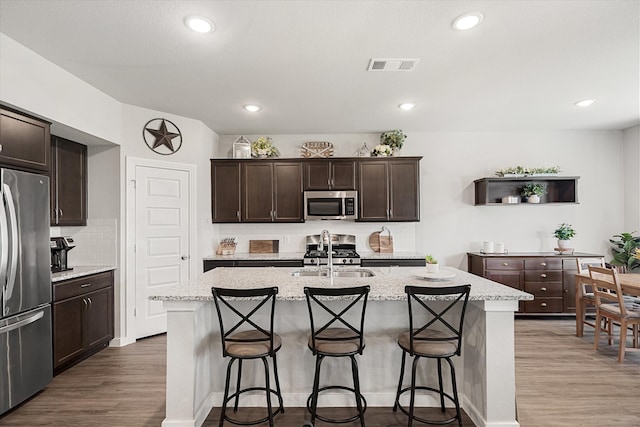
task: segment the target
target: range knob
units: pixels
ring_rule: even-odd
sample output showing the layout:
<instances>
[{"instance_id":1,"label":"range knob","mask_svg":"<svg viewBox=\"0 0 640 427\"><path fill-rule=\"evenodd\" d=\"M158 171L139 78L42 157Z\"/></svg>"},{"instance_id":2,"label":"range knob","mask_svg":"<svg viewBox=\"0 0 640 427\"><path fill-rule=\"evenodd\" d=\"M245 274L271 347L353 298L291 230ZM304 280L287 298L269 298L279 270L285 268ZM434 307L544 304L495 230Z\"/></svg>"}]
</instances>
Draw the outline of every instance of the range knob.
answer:
<instances>
[{"instance_id":1,"label":"range knob","mask_svg":"<svg viewBox=\"0 0 640 427\"><path fill-rule=\"evenodd\" d=\"M343 264L346 264L347 263L347 259L346 258L342 260Z\"/></svg>"},{"instance_id":2,"label":"range knob","mask_svg":"<svg viewBox=\"0 0 640 427\"><path fill-rule=\"evenodd\" d=\"M349 262L351 264L353 264L353 259L350 259Z\"/></svg>"}]
</instances>

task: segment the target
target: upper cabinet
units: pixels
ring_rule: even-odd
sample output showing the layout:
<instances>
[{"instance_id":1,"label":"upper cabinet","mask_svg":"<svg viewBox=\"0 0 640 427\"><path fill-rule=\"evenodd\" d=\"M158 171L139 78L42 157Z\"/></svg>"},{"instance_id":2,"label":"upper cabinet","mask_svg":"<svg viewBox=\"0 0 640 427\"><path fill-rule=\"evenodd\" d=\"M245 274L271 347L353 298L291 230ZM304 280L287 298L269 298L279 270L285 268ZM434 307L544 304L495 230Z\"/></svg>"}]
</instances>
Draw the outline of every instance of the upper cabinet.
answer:
<instances>
[{"instance_id":1,"label":"upper cabinet","mask_svg":"<svg viewBox=\"0 0 640 427\"><path fill-rule=\"evenodd\" d=\"M387 158L381 157L358 161L359 191L359 221L420 221L420 190L419 185L420 179L419 162L421 157L395 157Z\"/></svg>"},{"instance_id":2,"label":"upper cabinet","mask_svg":"<svg viewBox=\"0 0 640 427\"><path fill-rule=\"evenodd\" d=\"M0 107L0 165L33 172L49 172L51 160L50 123L15 111Z\"/></svg>"},{"instance_id":3,"label":"upper cabinet","mask_svg":"<svg viewBox=\"0 0 640 427\"><path fill-rule=\"evenodd\" d=\"M347 159L341 160L314 159L305 161L304 166L304 190L356 190L356 161Z\"/></svg>"},{"instance_id":4,"label":"upper cabinet","mask_svg":"<svg viewBox=\"0 0 640 427\"><path fill-rule=\"evenodd\" d=\"M263 160L211 160L212 216L212 222L303 222L302 186L302 165L300 161L271 159Z\"/></svg>"},{"instance_id":5,"label":"upper cabinet","mask_svg":"<svg viewBox=\"0 0 640 427\"><path fill-rule=\"evenodd\" d=\"M51 225L60 226L86 226L87 214L87 146L55 136L51 136L51 144L52 164L50 178L50 199Z\"/></svg>"},{"instance_id":6,"label":"upper cabinet","mask_svg":"<svg viewBox=\"0 0 640 427\"><path fill-rule=\"evenodd\" d=\"M579 177L572 176L566 177L562 176L530 176L528 177L502 178L483 178L474 181L475 187L475 205L491 205L514 204L507 201L506 197L513 196L517 197L516 201L520 201L520 194L523 186L529 183L539 183L545 186L546 192L540 198L540 204L557 204L578 203L578 181Z\"/></svg>"}]
</instances>

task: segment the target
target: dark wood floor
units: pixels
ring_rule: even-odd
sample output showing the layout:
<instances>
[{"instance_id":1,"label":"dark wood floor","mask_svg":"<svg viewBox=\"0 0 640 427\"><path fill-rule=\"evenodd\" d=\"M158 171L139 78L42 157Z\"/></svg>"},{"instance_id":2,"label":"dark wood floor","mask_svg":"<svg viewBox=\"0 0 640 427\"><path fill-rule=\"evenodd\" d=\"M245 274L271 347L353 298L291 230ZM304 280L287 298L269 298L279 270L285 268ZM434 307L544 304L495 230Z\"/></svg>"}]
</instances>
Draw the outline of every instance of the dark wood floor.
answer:
<instances>
[{"instance_id":1,"label":"dark wood floor","mask_svg":"<svg viewBox=\"0 0 640 427\"><path fill-rule=\"evenodd\" d=\"M617 347L604 346L600 352L593 352L593 333L587 329L583 338L575 338L575 322L568 320L520 320L516 321L516 367L518 410L519 420L523 427L584 426L640 426L640 353L629 353L623 365L616 362ZM109 348L56 377L46 389L19 407L0 418L0 426L110 426L159 426L164 418L165 382L165 336L156 336L123 348ZM400 413L393 413L390 408L368 408L366 415L367 427L385 427L406 425L406 417ZM308 418L305 408L286 408L285 414L278 415L276 425L280 427L301 427ZM205 426L217 426L220 411L216 407L205 421ZM473 426L469 419L465 417L465 426ZM359 425L352 423L342 425L348 427ZM315 427L329 424L318 422Z\"/></svg>"}]
</instances>

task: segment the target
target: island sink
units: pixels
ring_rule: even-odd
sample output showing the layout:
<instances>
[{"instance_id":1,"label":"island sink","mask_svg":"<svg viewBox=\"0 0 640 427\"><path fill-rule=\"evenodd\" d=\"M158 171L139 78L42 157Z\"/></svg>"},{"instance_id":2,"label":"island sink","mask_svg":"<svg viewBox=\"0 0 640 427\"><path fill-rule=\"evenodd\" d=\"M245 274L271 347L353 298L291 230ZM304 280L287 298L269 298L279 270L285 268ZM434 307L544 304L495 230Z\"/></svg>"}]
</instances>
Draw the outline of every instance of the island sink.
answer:
<instances>
[{"instance_id":1,"label":"island sink","mask_svg":"<svg viewBox=\"0 0 640 427\"><path fill-rule=\"evenodd\" d=\"M347 270L333 270L333 277L372 277L376 275L372 271L367 269L351 269ZM295 277L328 277L328 271L319 269L303 269L301 270L292 271L291 275Z\"/></svg>"}]
</instances>

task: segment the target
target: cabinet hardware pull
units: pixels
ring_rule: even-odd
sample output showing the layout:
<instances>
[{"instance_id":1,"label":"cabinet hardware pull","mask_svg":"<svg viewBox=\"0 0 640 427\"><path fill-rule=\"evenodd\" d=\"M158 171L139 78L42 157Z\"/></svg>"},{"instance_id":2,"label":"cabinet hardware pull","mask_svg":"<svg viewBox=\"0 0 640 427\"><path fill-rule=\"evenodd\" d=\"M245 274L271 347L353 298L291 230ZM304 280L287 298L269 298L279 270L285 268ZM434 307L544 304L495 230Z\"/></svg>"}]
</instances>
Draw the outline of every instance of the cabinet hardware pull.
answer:
<instances>
[{"instance_id":1,"label":"cabinet hardware pull","mask_svg":"<svg viewBox=\"0 0 640 427\"><path fill-rule=\"evenodd\" d=\"M81 284L81 288L85 288L93 285L91 284L93 283L84 283L86 284Z\"/></svg>"},{"instance_id":2,"label":"cabinet hardware pull","mask_svg":"<svg viewBox=\"0 0 640 427\"><path fill-rule=\"evenodd\" d=\"M331 180L329 178L327 181L327 184L330 188L331 184Z\"/></svg>"},{"instance_id":3,"label":"cabinet hardware pull","mask_svg":"<svg viewBox=\"0 0 640 427\"><path fill-rule=\"evenodd\" d=\"M545 266L548 265L544 262L541 262L540 264L541 266Z\"/></svg>"},{"instance_id":4,"label":"cabinet hardware pull","mask_svg":"<svg viewBox=\"0 0 640 427\"><path fill-rule=\"evenodd\" d=\"M59 216L63 216L63 210L61 209L59 209Z\"/></svg>"},{"instance_id":5,"label":"cabinet hardware pull","mask_svg":"<svg viewBox=\"0 0 640 427\"><path fill-rule=\"evenodd\" d=\"M545 274L541 274L541 276L540 274L541 278L545 278L548 276Z\"/></svg>"},{"instance_id":6,"label":"cabinet hardware pull","mask_svg":"<svg viewBox=\"0 0 640 427\"><path fill-rule=\"evenodd\" d=\"M86 310L88 306L88 302L87 302L86 298L83 298L83 309Z\"/></svg>"},{"instance_id":7,"label":"cabinet hardware pull","mask_svg":"<svg viewBox=\"0 0 640 427\"><path fill-rule=\"evenodd\" d=\"M546 287L542 287L541 290L542 291L547 291L547 288Z\"/></svg>"},{"instance_id":8,"label":"cabinet hardware pull","mask_svg":"<svg viewBox=\"0 0 640 427\"><path fill-rule=\"evenodd\" d=\"M240 220L240 212L239 209L236 213L237 219Z\"/></svg>"},{"instance_id":9,"label":"cabinet hardware pull","mask_svg":"<svg viewBox=\"0 0 640 427\"><path fill-rule=\"evenodd\" d=\"M92 301L90 297L88 297L89 309L92 305Z\"/></svg>"},{"instance_id":10,"label":"cabinet hardware pull","mask_svg":"<svg viewBox=\"0 0 640 427\"><path fill-rule=\"evenodd\" d=\"M510 265L506 262L503 262L502 264L503 266L507 266Z\"/></svg>"},{"instance_id":11,"label":"cabinet hardware pull","mask_svg":"<svg viewBox=\"0 0 640 427\"><path fill-rule=\"evenodd\" d=\"M541 302L541 307L547 307L547 304L543 302L542 304Z\"/></svg>"}]
</instances>

